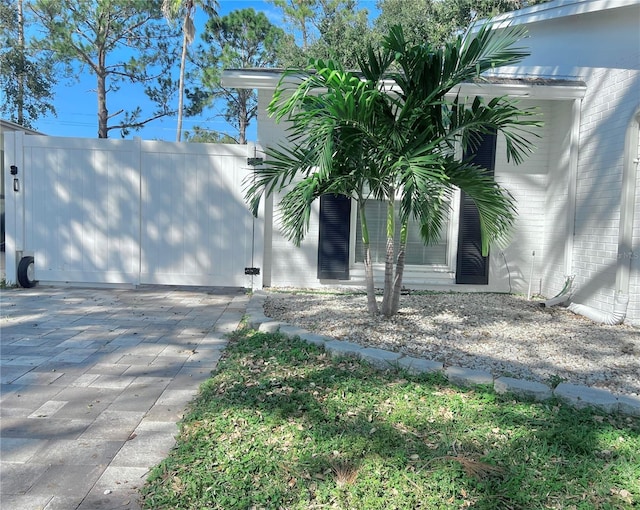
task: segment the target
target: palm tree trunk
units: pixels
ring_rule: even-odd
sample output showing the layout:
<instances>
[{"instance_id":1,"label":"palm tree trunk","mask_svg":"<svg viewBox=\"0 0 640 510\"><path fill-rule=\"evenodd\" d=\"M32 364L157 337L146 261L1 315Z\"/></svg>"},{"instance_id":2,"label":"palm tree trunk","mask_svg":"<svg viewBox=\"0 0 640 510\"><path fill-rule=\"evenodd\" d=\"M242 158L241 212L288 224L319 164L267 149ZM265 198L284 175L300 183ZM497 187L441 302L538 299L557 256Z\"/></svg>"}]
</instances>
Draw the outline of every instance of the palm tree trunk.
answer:
<instances>
[{"instance_id":1,"label":"palm tree trunk","mask_svg":"<svg viewBox=\"0 0 640 510\"><path fill-rule=\"evenodd\" d=\"M396 265L395 275L393 289L391 309L391 315L395 315L399 311L403 274L405 266L407 237L408 233L408 223L406 220L401 227L400 244Z\"/></svg>"},{"instance_id":2,"label":"palm tree trunk","mask_svg":"<svg viewBox=\"0 0 640 510\"><path fill-rule=\"evenodd\" d=\"M181 139L183 113L183 104L185 73L186 59L188 42L187 38L187 34L185 30L183 30L183 44L182 49L180 71L179 80L178 103L177 130L176 137L176 141L180 143Z\"/></svg>"},{"instance_id":3,"label":"palm tree trunk","mask_svg":"<svg viewBox=\"0 0 640 510\"><path fill-rule=\"evenodd\" d=\"M394 213L395 215L394 205L395 191L392 187L390 191L390 198L387 205L387 237L385 261L385 266L384 285L382 307L382 314L388 318L392 316L392 295L394 260L394 242L395 222Z\"/></svg>"},{"instance_id":4,"label":"palm tree trunk","mask_svg":"<svg viewBox=\"0 0 640 510\"><path fill-rule=\"evenodd\" d=\"M375 315L379 312L375 294L373 270L371 261L370 242L368 229L365 212L365 203L364 198L360 196L358 200L360 217L362 234L365 275L367 298L367 305L368 311L371 315Z\"/></svg>"}]
</instances>

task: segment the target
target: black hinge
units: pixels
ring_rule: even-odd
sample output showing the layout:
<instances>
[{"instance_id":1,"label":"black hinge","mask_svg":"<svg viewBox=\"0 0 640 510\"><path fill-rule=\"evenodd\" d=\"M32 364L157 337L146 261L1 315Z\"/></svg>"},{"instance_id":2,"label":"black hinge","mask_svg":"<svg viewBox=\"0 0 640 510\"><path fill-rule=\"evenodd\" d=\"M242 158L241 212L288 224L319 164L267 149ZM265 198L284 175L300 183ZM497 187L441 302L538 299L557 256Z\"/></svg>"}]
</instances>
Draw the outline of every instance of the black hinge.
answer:
<instances>
[{"instance_id":1,"label":"black hinge","mask_svg":"<svg viewBox=\"0 0 640 510\"><path fill-rule=\"evenodd\" d=\"M260 268L250 267L246 267L244 270L245 275L253 275L253 276L261 274L260 273Z\"/></svg>"}]
</instances>

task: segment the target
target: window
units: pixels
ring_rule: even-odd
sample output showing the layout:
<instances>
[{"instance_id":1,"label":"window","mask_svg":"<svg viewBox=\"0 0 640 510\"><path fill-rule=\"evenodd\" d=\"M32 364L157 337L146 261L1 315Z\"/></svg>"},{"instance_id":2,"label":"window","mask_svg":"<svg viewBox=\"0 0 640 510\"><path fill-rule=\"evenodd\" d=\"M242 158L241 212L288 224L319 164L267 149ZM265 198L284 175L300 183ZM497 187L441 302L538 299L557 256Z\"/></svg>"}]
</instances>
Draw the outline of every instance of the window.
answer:
<instances>
[{"instance_id":1,"label":"window","mask_svg":"<svg viewBox=\"0 0 640 510\"><path fill-rule=\"evenodd\" d=\"M439 242L429 245L425 245L421 238L418 223L411 217L408 229L408 235L405 264L410 265L446 265L448 249L448 219L444 222ZM366 217L370 236L370 246L372 263L384 263L386 251L386 203L378 200L367 200L365 204ZM355 255L355 261L362 263L364 259L360 216L358 211L356 226ZM395 237L396 245L399 241L399 227ZM396 214L399 209L399 203L396 203Z\"/></svg>"}]
</instances>

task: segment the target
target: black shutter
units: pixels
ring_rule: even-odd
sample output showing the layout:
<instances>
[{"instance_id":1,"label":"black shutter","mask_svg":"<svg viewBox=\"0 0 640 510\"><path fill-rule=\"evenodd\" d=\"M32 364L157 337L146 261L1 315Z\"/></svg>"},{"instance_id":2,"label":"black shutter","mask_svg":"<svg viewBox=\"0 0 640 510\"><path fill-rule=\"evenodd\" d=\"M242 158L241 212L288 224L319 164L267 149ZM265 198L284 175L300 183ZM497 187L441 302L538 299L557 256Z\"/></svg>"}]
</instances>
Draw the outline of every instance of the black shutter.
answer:
<instances>
[{"instance_id":1,"label":"black shutter","mask_svg":"<svg viewBox=\"0 0 640 510\"><path fill-rule=\"evenodd\" d=\"M320 213L318 259L318 268L317 275L318 279L335 279L344 280L349 279L349 255L350 233L351 199L345 196L328 194L320 197Z\"/></svg>"},{"instance_id":2,"label":"black shutter","mask_svg":"<svg viewBox=\"0 0 640 510\"><path fill-rule=\"evenodd\" d=\"M457 259L456 284L488 284L489 270L488 257L482 257L479 213L473 201L463 192L461 196ZM472 162L487 169L489 175L494 175L496 146L496 134L486 134L474 154L466 153L465 158L471 156Z\"/></svg>"}]
</instances>

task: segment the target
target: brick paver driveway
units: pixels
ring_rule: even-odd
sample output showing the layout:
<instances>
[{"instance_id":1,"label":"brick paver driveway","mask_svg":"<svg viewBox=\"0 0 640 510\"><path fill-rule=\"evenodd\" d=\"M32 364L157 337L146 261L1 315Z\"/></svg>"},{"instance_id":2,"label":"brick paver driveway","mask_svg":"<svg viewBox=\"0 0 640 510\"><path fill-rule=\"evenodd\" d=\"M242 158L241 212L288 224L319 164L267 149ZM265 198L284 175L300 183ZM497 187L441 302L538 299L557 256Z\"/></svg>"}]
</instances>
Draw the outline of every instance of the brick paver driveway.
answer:
<instances>
[{"instance_id":1,"label":"brick paver driveway","mask_svg":"<svg viewBox=\"0 0 640 510\"><path fill-rule=\"evenodd\" d=\"M15 510L45 509L50 510L138 508L137 490L144 482L149 468L162 460L173 445L177 430L176 423L202 383L216 366L226 342L225 334L236 328L243 315L248 299L244 289L149 287L133 290L37 287L33 289L2 290L0 296L0 374L2 383L0 397L0 507Z\"/></svg>"}]
</instances>

